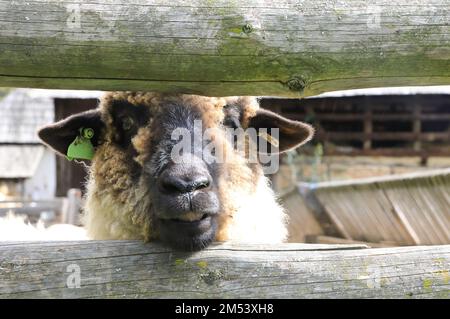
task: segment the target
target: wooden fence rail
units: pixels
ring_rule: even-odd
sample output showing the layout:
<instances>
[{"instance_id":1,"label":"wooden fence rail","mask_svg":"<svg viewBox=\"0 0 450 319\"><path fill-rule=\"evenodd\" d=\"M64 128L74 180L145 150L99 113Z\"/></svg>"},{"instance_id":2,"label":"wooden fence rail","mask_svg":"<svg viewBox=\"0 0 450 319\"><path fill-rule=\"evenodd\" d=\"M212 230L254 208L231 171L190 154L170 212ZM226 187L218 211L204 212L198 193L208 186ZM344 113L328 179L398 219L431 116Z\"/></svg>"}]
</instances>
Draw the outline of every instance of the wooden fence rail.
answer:
<instances>
[{"instance_id":1,"label":"wooden fence rail","mask_svg":"<svg viewBox=\"0 0 450 319\"><path fill-rule=\"evenodd\" d=\"M67 197L59 197L52 200L16 200L0 201L0 217L4 217L13 212L16 215L25 215L29 217L39 218L43 212L49 212L53 213L48 221L49 222L58 222L67 224L80 225L79 215L82 204L82 195L80 189L70 189L67 193Z\"/></svg>"},{"instance_id":2,"label":"wooden fence rail","mask_svg":"<svg viewBox=\"0 0 450 319\"><path fill-rule=\"evenodd\" d=\"M0 242L0 298L117 298L121 297L138 298L380 298L450 298L450 246L424 246L368 249L363 245L328 245L312 244L250 245L215 244L203 251L194 253L175 252L159 245L130 241L84 241L80 242Z\"/></svg>"},{"instance_id":3,"label":"wooden fence rail","mask_svg":"<svg viewBox=\"0 0 450 319\"><path fill-rule=\"evenodd\" d=\"M305 96L333 90L354 88L387 86L450 84L450 31L448 2L440 0L386 0L362 1L312 0L298 1L272 0L249 0L244 2L221 0L166 1L122 0L34 0L20 1L0 0L0 86L89 89L152 90L210 95L264 95Z\"/></svg>"}]
</instances>

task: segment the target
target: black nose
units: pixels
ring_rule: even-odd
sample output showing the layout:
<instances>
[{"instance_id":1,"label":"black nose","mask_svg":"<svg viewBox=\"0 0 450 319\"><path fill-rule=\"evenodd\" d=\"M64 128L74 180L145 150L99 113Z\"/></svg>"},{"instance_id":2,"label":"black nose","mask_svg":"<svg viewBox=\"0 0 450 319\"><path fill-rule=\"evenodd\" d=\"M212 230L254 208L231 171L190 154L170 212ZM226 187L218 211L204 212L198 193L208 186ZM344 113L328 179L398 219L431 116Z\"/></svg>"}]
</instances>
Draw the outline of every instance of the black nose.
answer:
<instances>
[{"instance_id":1,"label":"black nose","mask_svg":"<svg viewBox=\"0 0 450 319\"><path fill-rule=\"evenodd\" d=\"M208 189L211 184L211 179L209 174L202 174L198 172L191 172L184 174L180 174L175 170L167 170L160 176L159 183L159 187L161 192L168 193L187 193L203 189Z\"/></svg>"}]
</instances>

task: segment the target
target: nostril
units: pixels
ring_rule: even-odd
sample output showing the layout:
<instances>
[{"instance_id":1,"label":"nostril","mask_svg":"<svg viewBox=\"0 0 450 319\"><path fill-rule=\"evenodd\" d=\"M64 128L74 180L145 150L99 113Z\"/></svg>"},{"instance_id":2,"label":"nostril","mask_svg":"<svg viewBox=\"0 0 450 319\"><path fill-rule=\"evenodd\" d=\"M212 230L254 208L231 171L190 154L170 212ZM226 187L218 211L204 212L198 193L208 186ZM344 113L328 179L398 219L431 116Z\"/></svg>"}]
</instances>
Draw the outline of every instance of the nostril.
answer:
<instances>
[{"instance_id":1,"label":"nostril","mask_svg":"<svg viewBox=\"0 0 450 319\"><path fill-rule=\"evenodd\" d=\"M209 187L210 185L210 181L206 179L205 180L194 182L192 186L193 186L193 189L191 190L196 190L205 189Z\"/></svg>"},{"instance_id":2,"label":"nostril","mask_svg":"<svg viewBox=\"0 0 450 319\"><path fill-rule=\"evenodd\" d=\"M209 178L202 176L197 176L193 177L183 176L184 177L175 176L168 174L166 174L160 177L159 186L161 192L168 193L187 193L195 191L210 188L211 182Z\"/></svg>"},{"instance_id":3,"label":"nostril","mask_svg":"<svg viewBox=\"0 0 450 319\"><path fill-rule=\"evenodd\" d=\"M208 178L201 176L197 177L185 182L185 187L183 191L186 192L192 192L198 190L206 189L209 188L210 184L210 180Z\"/></svg>"},{"instance_id":4,"label":"nostril","mask_svg":"<svg viewBox=\"0 0 450 319\"><path fill-rule=\"evenodd\" d=\"M173 193L180 192L182 189L182 185L176 184L178 183L173 183L173 181L163 180L160 184L160 189L165 192L169 193Z\"/></svg>"}]
</instances>

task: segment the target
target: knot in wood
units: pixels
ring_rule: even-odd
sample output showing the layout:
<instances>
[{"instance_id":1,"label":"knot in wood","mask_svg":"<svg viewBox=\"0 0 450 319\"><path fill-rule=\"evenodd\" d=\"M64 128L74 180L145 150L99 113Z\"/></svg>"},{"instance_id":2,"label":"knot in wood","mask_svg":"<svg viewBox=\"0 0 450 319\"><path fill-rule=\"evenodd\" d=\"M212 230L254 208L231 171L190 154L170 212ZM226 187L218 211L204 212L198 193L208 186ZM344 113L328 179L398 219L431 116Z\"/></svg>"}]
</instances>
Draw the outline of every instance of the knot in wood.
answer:
<instances>
[{"instance_id":1,"label":"knot in wood","mask_svg":"<svg viewBox=\"0 0 450 319\"><path fill-rule=\"evenodd\" d=\"M248 34L252 32L253 32L254 29L252 25L248 23L246 24L242 27L242 31L246 34Z\"/></svg>"},{"instance_id":2,"label":"knot in wood","mask_svg":"<svg viewBox=\"0 0 450 319\"><path fill-rule=\"evenodd\" d=\"M306 85L306 80L303 78L299 76L294 76L286 82L286 84L291 91L297 91L302 92L304 89Z\"/></svg>"}]
</instances>

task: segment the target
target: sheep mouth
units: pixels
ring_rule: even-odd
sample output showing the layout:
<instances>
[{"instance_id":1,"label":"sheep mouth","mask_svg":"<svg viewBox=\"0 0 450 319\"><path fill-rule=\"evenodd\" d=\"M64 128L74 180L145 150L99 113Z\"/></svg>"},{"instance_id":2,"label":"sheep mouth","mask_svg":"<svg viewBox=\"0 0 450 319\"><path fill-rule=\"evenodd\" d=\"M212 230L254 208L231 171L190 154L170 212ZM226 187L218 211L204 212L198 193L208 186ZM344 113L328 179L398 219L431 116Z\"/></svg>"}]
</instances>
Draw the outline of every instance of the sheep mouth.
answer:
<instances>
[{"instance_id":1,"label":"sheep mouth","mask_svg":"<svg viewBox=\"0 0 450 319\"><path fill-rule=\"evenodd\" d=\"M199 222L208 218L210 218L210 214L204 213L188 212L190 213L183 214L182 216L175 218L168 219L172 222L179 223L195 223Z\"/></svg>"},{"instance_id":2,"label":"sheep mouth","mask_svg":"<svg viewBox=\"0 0 450 319\"><path fill-rule=\"evenodd\" d=\"M185 213L175 218L165 219L160 219L159 229L160 233L160 239L174 248L189 251L196 251L204 248L214 240L217 229L217 214L201 213L195 213L190 214Z\"/></svg>"},{"instance_id":3,"label":"sheep mouth","mask_svg":"<svg viewBox=\"0 0 450 319\"><path fill-rule=\"evenodd\" d=\"M213 222L214 218L214 214L204 213L185 213L185 214L178 216L174 218L164 218L160 219L161 225L167 227L180 230L180 231L185 230L191 233L201 233L208 230L211 226Z\"/></svg>"}]
</instances>

